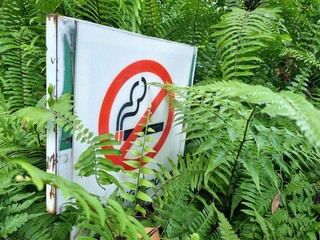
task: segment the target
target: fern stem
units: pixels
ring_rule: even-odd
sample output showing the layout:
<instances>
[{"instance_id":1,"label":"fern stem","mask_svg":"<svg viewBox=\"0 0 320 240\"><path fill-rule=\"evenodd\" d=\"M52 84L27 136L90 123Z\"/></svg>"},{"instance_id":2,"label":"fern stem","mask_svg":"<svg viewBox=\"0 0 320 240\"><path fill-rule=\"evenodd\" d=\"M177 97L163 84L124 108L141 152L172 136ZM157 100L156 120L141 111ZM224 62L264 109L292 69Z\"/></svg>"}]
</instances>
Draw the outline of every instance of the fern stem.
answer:
<instances>
[{"instance_id":1,"label":"fern stem","mask_svg":"<svg viewBox=\"0 0 320 240\"><path fill-rule=\"evenodd\" d=\"M23 36L26 29L25 27L21 32L19 40L19 63L20 76L22 84L22 90L21 88L22 94L21 92L23 103L22 103L25 107L25 103L27 102L25 98L26 98L25 93L25 88L24 79L23 62L23 55L22 51L23 40Z\"/></svg>"},{"instance_id":2,"label":"fern stem","mask_svg":"<svg viewBox=\"0 0 320 240\"><path fill-rule=\"evenodd\" d=\"M193 30L192 41L192 45L194 44L196 32L197 22L198 15L199 9L200 0L198 0L197 3L197 5L194 19L193 26Z\"/></svg>"},{"instance_id":3,"label":"fern stem","mask_svg":"<svg viewBox=\"0 0 320 240\"><path fill-rule=\"evenodd\" d=\"M112 229L112 228L107 221L105 222L107 227L111 234L112 238L112 240L115 240L116 238L116 237L113 232Z\"/></svg>"},{"instance_id":4,"label":"fern stem","mask_svg":"<svg viewBox=\"0 0 320 240\"><path fill-rule=\"evenodd\" d=\"M83 135L85 139L86 144L87 143L94 148L94 144L90 141L90 138L86 136L82 130L75 124L71 121L62 115L55 111L49 108L47 110L53 114L55 116L61 119L68 124L71 125L74 130L77 131ZM95 160L94 163L94 168L95 172L94 174L96 181L96 182L100 188L101 188L105 191L106 189L99 183L97 174L97 161ZM95 159L97 157L95 153Z\"/></svg>"},{"instance_id":5,"label":"fern stem","mask_svg":"<svg viewBox=\"0 0 320 240\"><path fill-rule=\"evenodd\" d=\"M247 12L244 17L239 36L237 40L237 46L235 52L235 66L234 70L235 70L234 80L237 80L237 67L238 51L240 50L239 48L240 42L243 32L244 27L246 23L247 18L249 14L249 12Z\"/></svg>"},{"instance_id":6,"label":"fern stem","mask_svg":"<svg viewBox=\"0 0 320 240\"><path fill-rule=\"evenodd\" d=\"M157 189L157 191L155 191L155 193L150 197L153 198L162 188L163 187L168 184L173 180L180 176L180 174L175 176L174 176L164 183L162 186Z\"/></svg>"},{"instance_id":7,"label":"fern stem","mask_svg":"<svg viewBox=\"0 0 320 240\"><path fill-rule=\"evenodd\" d=\"M239 148L237 152L237 157L236 155L235 161L232 168L232 171L228 187L228 189L227 189L224 201L224 205L226 205L233 180L235 173L236 168L240 154L242 150L243 146L246 141L247 131L248 133L249 124L253 116L255 111L255 107L254 107L250 114L248 119L247 119L245 128L242 141L241 142Z\"/></svg>"},{"instance_id":8,"label":"fern stem","mask_svg":"<svg viewBox=\"0 0 320 240\"><path fill-rule=\"evenodd\" d=\"M147 1L146 5L148 5L150 13L151 20L153 29L155 25L155 23L153 13L151 3L151 1L149 1L151 0Z\"/></svg>"},{"instance_id":9,"label":"fern stem","mask_svg":"<svg viewBox=\"0 0 320 240\"><path fill-rule=\"evenodd\" d=\"M99 5L99 1L97 0L95 2L96 4L98 17L97 15L98 19L97 17L98 23L101 23L101 15Z\"/></svg>"},{"instance_id":10,"label":"fern stem","mask_svg":"<svg viewBox=\"0 0 320 240\"><path fill-rule=\"evenodd\" d=\"M5 126L7 126L5 121L3 121L5 120L0 117L0 125L2 125L2 128L5 134L3 135L8 136L9 136L9 132L7 131L7 127Z\"/></svg>"},{"instance_id":11,"label":"fern stem","mask_svg":"<svg viewBox=\"0 0 320 240\"><path fill-rule=\"evenodd\" d=\"M150 120L151 111L150 110L151 105L148 109L148 114L146 120L146 125L144 130L143 141L141 148L140 162L138 170L138 175L136 185L134 200L134 206L138 205L137 204L137 197L140 186L139 181L140 183L141 173L141 167L143 162L142 159L144 152L144 150L146 142L146 138L148 130L148 124Z\"/></svg>"},{"instance_id":12,"label":"fern stem","mask_svg":"<svg viewBox=\"0 0 320 240\"><path fill-rule=\"evenodd\" d=\"M197 192L192 198L190 201L191 202L187 205L190 206L191 206L191 205L195 199L200 193L200 192L203 188L204 187L200 187L200 188Z\"/></svg>"},{"instance_id":13,"label":"fern stem","mask_svg":"<svg viewBox=\"0 0 320 240\"><path fill-rule=\"evenodd\" d=\"M53 10L52 13L56 13L56 12L63 2L64 1L60 1Z\"/></svg>"}]
</instances>

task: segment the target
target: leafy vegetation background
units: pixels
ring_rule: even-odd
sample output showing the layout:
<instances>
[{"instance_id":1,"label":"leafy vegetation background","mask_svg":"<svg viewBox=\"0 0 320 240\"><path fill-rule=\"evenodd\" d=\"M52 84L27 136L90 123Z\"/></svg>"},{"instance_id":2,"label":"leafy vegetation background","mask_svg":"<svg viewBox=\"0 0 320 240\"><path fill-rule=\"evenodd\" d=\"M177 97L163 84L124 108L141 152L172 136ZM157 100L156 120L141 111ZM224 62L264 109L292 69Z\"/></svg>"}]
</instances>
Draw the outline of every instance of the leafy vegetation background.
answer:
<instances>
[{"instance_id":1,"label":"leafy vegetation background","mask_svg":"<svg viewBox=\"0 0 320 240\"><path fill-rule=\"evenodd\" d=\"M164 175L155 172L163 186L163 196L154 195L152 200L141 197L149 205L141 205L140 212L146 208L154 225L160 227L162 239L320 239L320 168L319 164L320 128L319 96L320 74L320 0L246 0L242 1L178 0L60 0L43 1L37 0L1 0L0 8L0 239L68 239L73 226L83 228L88 236L81 239L138 239L136 232L144 232L141 224L117 198L104 199L104 205L78 185L42 171L46 168L45 143L46 122L57 116L57 125L71 128L83 134L80 138L90 143L90 149L81 158L77 167L84 176L94 174L103 180L123 186L112 178L110 172L120 170L113 166L97 166L101 138L95 138L80 127L80 123L70 113L72 102L69 97L51 102L49 111L43 108L43 101L39 101L45 93L45 15L54 13L82 19L151 36L196 45L199 50L196 68L195 87L183 89L167 86L171 90L186 97L184 102L176 102L176 109L183 114L179 121L188 124L186 152L180 159L178 166L172 163L173 173L163 168ZM66 206L62 214L55 216L45 213L44 192L36 189L43 189L44 183L52 183L75 200ZM122 196L128 200L131 196Z\"/></svg>"}]
</instances>

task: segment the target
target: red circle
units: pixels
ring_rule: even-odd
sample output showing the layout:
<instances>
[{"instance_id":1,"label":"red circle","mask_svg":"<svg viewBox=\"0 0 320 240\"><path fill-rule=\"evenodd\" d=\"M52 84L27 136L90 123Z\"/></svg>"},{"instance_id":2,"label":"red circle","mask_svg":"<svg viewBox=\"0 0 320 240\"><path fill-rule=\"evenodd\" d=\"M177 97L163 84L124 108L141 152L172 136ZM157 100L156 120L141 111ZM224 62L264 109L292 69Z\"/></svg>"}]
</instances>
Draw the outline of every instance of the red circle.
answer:
<instances>
[{"instance_id":1,"label":"red circle","mask_svg":"<svg viewBox=\"0 0 320 240\"><path fill-rule=\"evenodd\" d=\"M115 78L112 82L106 93L101 107L99 119L99 125L98 127L99 135L107 133L110 133L109 125L111 110L114 103L116 97L122 87L129 79L138 74L144 72L148 72L152 73L156 75L161 79L163 83L168 83L172 84L172 80L169 74L165 68L160 64L154 61L150 60L140 60L129 65L120 72ZM155 152L149 153L146 156L153 158L159 151L163 145L170 131L172 124L174 115L174 111L170 106L170 101L169 106L167 122L165 126L162 134L158 141L153 148ZM125 158L126 153L127 152L123 150L130 150L131 145L127 143L132 140L128 138L122 146L125 144L130 146L128 149L122 150L122 156L105 156L109 159L112 160L114 164L123 166L125 170L130 170L135 169L122 162L127 160L129 160ZM157 108L164 98L161 97L168 95L162 88L158 96L161 101L154 100L155 103L153 111ZM174 94L170 92L170 97L174 98ZM144 165L145 163L141 164Z\"/></svg>"}]
</instances>

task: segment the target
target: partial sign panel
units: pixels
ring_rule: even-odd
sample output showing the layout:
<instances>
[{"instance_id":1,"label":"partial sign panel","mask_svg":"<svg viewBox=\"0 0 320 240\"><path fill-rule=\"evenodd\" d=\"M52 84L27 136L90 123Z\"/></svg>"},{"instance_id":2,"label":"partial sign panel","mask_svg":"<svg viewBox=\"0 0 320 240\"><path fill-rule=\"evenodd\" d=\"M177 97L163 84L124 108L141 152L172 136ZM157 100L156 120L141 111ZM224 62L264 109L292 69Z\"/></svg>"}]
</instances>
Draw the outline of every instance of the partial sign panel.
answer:
<instances>
[{"instance_id":1,"label":"partial sign panel","mask_svg":"<svg viewBox=\"0 0 320 240\"><path fill-rule=\"evenodd\" d=\"M119 147L123 155L110 159L116 164L122 165L126 170L135 171L137 170L125 164L125 160L136 158L127 151L135 147L131 143L139 138L135 133L143 130L141 123L147 121L145 117L150 110L150 116L152 120L151 126L154 130L151 136L154 140L151 146L156 151L147 155L160 163L166 164L168 158L177 159L177 155L183 153L185 136L181 133L183 127L174 124L174 111L170 103L170 99L166 91L149 83L171 83L181 86L192 85L197 48L192 46L144 36L99 25L63 17L57 17L58 21L57 32L57 38L69 38L67 32L72 35L70 43L75 39L75 47L71 45L59 47L62 40L57 40L57 59L64 59L63 66L57 65L57 75L62 74L56 83L59 89L59 85L67 82L67 71L73 76L74 96L74 113L80 117L86 127L97 135L105 133L113 133L121 143ZM94 177L85 178L77 176L77 172L73 171L71 179L79 183L93 193L107 196L114 190L114 186L107 186L107 190L100 188ZM79 155L89 146L76 142L74 138L66 163L71 158L74 164ZM56 173L69 176L70 170L65 170L58 160ZM120 181L127 181L122 173L114 173ZM66 23L74 23L73 31L66 27ZM61 149L57 146L57 154L61 157ZM57 143L66 138L57 136ZM72 68L70 73L65 66L69 64ZM157 168L156 164L147 163L152 167ZM57 97L64 91L59 90ZM68 54L66 49L75 54ZM70 62L65 58L70 55ZM73 71L73 56L75 56ZM76 29L75 35L71 34ZM63 171L69 171L65 175Z\"/></svg>"}]
</instances>

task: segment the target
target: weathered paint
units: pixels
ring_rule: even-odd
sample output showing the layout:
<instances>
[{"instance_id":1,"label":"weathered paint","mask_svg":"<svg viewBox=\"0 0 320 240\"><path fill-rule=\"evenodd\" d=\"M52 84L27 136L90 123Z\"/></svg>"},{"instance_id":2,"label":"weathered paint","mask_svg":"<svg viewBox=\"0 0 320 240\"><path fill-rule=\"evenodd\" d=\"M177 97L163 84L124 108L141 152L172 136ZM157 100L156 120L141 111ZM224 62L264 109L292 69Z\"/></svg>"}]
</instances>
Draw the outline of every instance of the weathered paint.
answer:
<instances>
[{"instance_id":1,"label":"weathered paint","mask_svg":"<svg viewBox=\"0 0 320 240\"><path fill-rule=\"evenodd\" d=\"M54 14L51 14L47 15L47 21L52 22L53 22L54 25L52 26L56 26L57 24L57 19L58 15Z\"/></svg>"},{"instance_id":2,"label":"weathered paint","mask_svg":"<svg viewBox=\"0 0 320 240\"><path fill-rule=\"evenodd\" d=\"M53 202L55 201L56 195L56 188L54 186L50 185L49 186L49 200ZM55 205L54 203L53 207L49 208L50 204L48 207L48 204L46 209L48 213L52 214L56 214Z\"/></svg>"},{"instance_id":3,"label":"weathered paint","mask_svg":"<svg viewBox=\"0 0 320 240\"><path fill-rule=\"evenodd\" d=\"M47 52L46 59L47 69L46 67L47 83L47 89L50 83L53 85L55 90L54 96L57 97L56 87L57 75L57 62L56 53L57 33L56 29L57 29L57 15L50 15L47 17L46 36ZM53 122L49 122L47 126L48 131L47 132L47 147L46 151L47 157L47 172L51 173L56 174L56 162L57 150L56 146L57 142L56 140L57 136ZM53 214L56 213L56 197L55 199L56 192L55 188L50 185L46 185L46 208L48 212Z\"/></svg>"},{"instance_id":4,"label":"weathered paint","mask_svg":"<svg viewBox=\"0 0 320 240\"><path fill-rule=\"evenodd\" d=\"M49 14L47 21L47 45L48 49L47 60L47 82L55 87L55 98L66 92L73 92L73 81L75 82L74 97L75 106L74 110L86 127L95 134L99 134L97 125L103 99L112 82L116 82L115 77L128 66L138 62L156 62L164 68L172 78L174 83L179 86L184 86L192 84L197 48L160 39L152 38L87 22ZM73 164L87 145L74 142L69 145L70 135L61 133L60 129L56 129L52 122L48 126L47 149L47 157L55 154L56 158L52 158L57 162L51 164L50 156L49 159L48 171L78 183L94 194L107 196L114 190L113 186L108 187L106 191L99 187L94 177L85 178L77 176L77 172L73 171ZM113 124L113 116L119 116L119 106L124 106L121 97L127 102L129 94L127 90L133 88L130 80L135 81L135 77L142 78L147 77L147 82L166 82L166 78L160 77L165 75L162 70L153 72L148 69L141 68L137 73L130 78L123 88L118 88L117 95L114 95L114 102L113 109L107 109L113 115L107 121ZM179 133L183 129L169 130L170 138L162 140L163 146L155 160L163 163L167 158L176 159L177 154L182 153L184 146L184 135ZM47 193L48 212L59 213L59 207L64 202L59 190L55 191L52 186L48 186ZM140 113L149 106L148 101L152 103L157 93L156 91L149 96L148 100L143 102ZM156 123L170 122L166 119L161 120L162 110L158 110L153 116L153 120L161 119ZM157 108L168 111L170 103L160 100ZM114 174L122 182L125 177L120 173ZM126 126L125 130L131 129L135 126ZM150 86L148 92L154 87Z\"/></svg>"},{"instance_id":5,"label":"weathered paint","mask_svg":"<svg viewBox=\"0 0 320 240\"><path fill-rule=\"evenodd\" d=\"M76 25L75 20L69 18L65 19L56 15L47 15L47 31L46 35L47 51L47 89L50 84L54 86L54 94L55 100L65 93L73 93L73 81L74 69ZM72 138L69 133L64 133L51 122L47 126L47 172L59 175L67 179L72 180L72 172L71 143L67 142ZM59 213L60 209L59 208L63 201L63 197L59 189L56 189L48 184L46 201L47 205L47 211L51 213Z\"/></svg>"}]
</instances>

